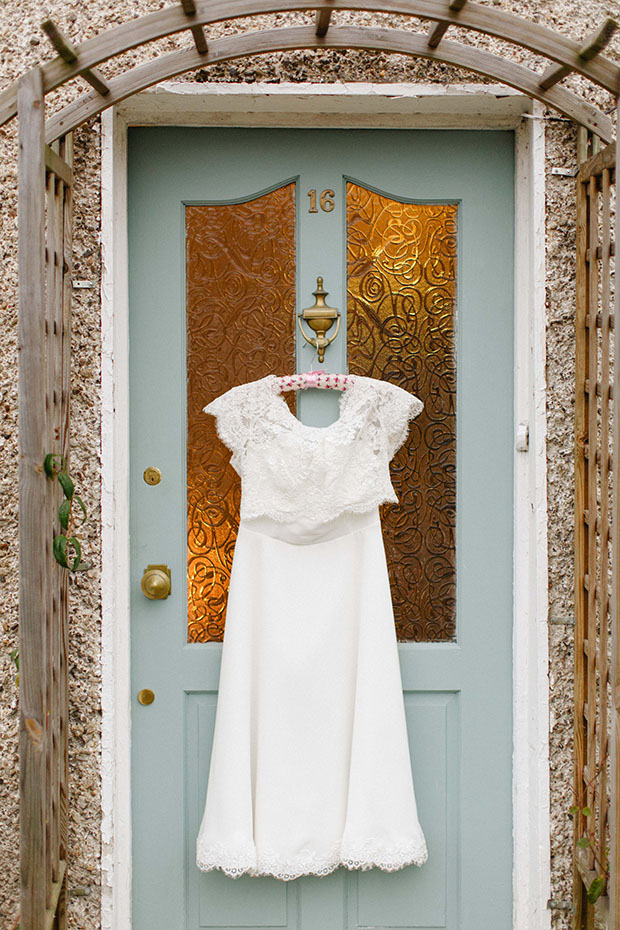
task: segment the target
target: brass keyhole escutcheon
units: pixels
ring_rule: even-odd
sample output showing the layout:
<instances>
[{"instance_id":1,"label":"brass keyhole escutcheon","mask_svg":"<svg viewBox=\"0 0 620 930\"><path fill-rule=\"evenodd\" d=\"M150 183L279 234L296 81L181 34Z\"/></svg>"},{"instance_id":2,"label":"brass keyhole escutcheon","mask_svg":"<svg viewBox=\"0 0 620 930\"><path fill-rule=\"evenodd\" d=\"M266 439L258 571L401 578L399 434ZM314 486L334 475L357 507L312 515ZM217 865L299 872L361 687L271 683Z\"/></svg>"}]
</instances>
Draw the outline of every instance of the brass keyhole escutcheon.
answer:
<instances>
[{"instance_id":1,"label":"brass keyhole escutcheon","mask_svg":"<svg viewBox=\"0 0 620 930\"><path fill-rule=\"evenodd\" d=\"M152 485L157 485L161 480L162 475L160 469L156 467L151 466L146 468L143 474L144 480L147 484Z\"/></svg>"},{"instance_id":2,"label":"brass keyhole escutcheon","mask_svg":"<svg viewBox=\"0 0 620 930\"><path fill-rule=\"evenodd\" d=\"M154 702L155 696L154 692L150 689L142 689L138 694L138 701L143 705L148 705Z\"/></svg>"},{"instance_id":3,"label":"brass keyhole escutcheon","mask_svg":"<svg viewBox=\"0 0 620 930\"><path fill-rule=\"evenodd\" d=\"M152 599L164 599L168 597L171 591L171 570L165 565L148 565L141 580L141 589L147 598Z\"/></svg>"}]
</instances>

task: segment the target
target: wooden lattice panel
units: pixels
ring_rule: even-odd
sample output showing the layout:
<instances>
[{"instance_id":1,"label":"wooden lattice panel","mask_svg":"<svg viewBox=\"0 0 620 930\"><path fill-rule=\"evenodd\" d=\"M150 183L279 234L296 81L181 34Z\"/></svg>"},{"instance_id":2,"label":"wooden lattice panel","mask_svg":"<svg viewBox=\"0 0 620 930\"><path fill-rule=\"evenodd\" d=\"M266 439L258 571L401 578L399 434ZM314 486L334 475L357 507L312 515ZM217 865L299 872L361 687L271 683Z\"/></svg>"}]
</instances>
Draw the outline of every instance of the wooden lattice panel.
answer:
<instances>
[{"instance_id":1,"label":"wooden lattice panel","mask_svg":"<svg viewBox=\"0 0 620 930\"><path fill-rule=\"evenodd\" d=\"M73 143L70 133L51 147L44 147L44 112L41 76L34 70L20 84L19 111L19 498L19 620L20 902L19 925L24 930L67 929L68 787L68 571L54 559L53 542L61 529L57 511L64 495L58 482L47 477L42 464L47 454L64 455L69 468Z\"/></svg>"},{"instance_id":2,"label":"wooden lattice panel","mask_svg":"<svg viewBox=\"0 0 620 930\"><path fill-rule=\"evenodd\" d=\"M614 247L612 239L612 205L615 174L615 146L611 146L582 164L577 180L577 258L575 448L575 742L574 873L574 928L591 928L595 910L610 928L610 890L618 887L618 837L610 822L610 807L618 802L618 774L610 755L610 734L614 732L613 683L618 680L618 670L612 669L617 603L612 570L617 551L611 528L615 503L614 474L617 452L614 448L614 322L613 299Z\"/></svg>"}]
</instances>

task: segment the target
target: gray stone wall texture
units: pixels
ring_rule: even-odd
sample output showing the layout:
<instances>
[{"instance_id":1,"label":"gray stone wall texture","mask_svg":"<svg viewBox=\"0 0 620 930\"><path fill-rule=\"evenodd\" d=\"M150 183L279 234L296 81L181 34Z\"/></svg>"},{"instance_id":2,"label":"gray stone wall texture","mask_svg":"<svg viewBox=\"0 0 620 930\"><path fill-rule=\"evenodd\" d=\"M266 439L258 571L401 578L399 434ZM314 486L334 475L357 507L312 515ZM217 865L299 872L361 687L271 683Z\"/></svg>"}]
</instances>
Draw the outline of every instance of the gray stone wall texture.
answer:
<instances>
[{"instance_id":1,"label":"gray stone wall texture","mask_svg":"<svg viewBox=\"0 0 620 930\"><path fill-rule=\"evenodd\" d=\"M551 842L552 900L561 905L571 901L571 822L567 812L572 800L572 713L573 627L565 621L573 617L573 432L575 181L551 174L554 167L576 168L576 129L572 123L547 110L545 123L547 155L546 194L548 449L550 644ZM70 730L69 925L73 930L96 930L100 925L100 575L100 307L97 288L73 291L71 468L91 516L83 531L83 545L95 567L71 580L69 648ZM17 410L17 121L0 130L0 410L0 489L1 493L0 570L0 926L13 930L18 912L18 710L15 670L9 655L18 643ZM408 60L405 56L338 51L301 51L269 55L208 67L177 80L252 82L481 82L481 77L439 64ZM172 4L152 0L54 0L42 6L37 0L15 0L0 5L0 91L27 69L54 56L39 23L49 16L76 44L119 23ZM100 273L99 118L95 118L76 131L74 278L98 282ZM608 15L620 18L620 0L486 0L486 5L511 11L578 39L585 36ZM544 62L526 50L483 36L454 29L450 36L540 69ZM110 77L129 65L189 44L187 33L130 52L100 67ZM417 24L404 17L337 12L333 22L402 23L415 30ZM254 28L286 23L312 23L313 12L266 16L253 21ZM56 111L86 86L79 80L48 97L48 112ZM569 930L570 912L562 906L551 908L553 930ZM232 34L243 29L246 21L238 20L208 28L209 36ZM613 115L613 99L605 91L589 90L591 101ZM620 40L616 37L605 54L620 61ZM577 90L585 83L572 76L565 84Z\"/></svg>"}]
</instances>

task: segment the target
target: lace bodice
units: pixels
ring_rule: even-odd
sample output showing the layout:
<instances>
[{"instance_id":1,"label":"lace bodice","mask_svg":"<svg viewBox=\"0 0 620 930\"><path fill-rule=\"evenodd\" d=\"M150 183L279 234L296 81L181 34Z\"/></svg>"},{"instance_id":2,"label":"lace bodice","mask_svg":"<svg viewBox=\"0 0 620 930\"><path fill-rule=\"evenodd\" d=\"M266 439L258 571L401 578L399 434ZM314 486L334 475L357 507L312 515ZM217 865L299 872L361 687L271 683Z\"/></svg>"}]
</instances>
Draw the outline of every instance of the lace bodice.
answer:
<instances>
[{"instance_id":1,"label":"lace bodice","mask_svg":"<svg viewBox=\"0 0 620 930\"><path fill-rule=\"evenodd\" d=\"M349 376L353 382L339 397L340 417L326 428L304 425L290 410L280 391L277 375L268 375L261 379L234 387L210 402L203 410L215 416L218 435L232 452L231 463L242 479L241 520L267 515L279 521L299 520L328 521L345 512L365 512L384 502L399 502L389 474L389 462L407 437L409 424L423 409L423 402L413 394L389 382L359 375Z\"/></svg>"}]
</instances>

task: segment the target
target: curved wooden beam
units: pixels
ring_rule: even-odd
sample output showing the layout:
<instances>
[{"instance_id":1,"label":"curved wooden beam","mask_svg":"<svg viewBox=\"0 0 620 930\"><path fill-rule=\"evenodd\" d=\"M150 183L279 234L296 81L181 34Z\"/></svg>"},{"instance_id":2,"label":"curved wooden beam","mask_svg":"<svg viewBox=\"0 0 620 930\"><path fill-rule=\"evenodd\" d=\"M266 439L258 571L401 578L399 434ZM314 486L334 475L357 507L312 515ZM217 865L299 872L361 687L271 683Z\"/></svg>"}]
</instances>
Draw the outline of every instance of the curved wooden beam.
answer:
<instances>
[{"instance_id":1,"label":"curved wooden beam","mask_svg":"<svg viewBox=\"0 0 620 930\"><path fill-rule=\"evenodd\" d=\"M586 61L594 58L607 46L618 28L618 21L608 17L599 29L586 39L579 52L579 57ZM570 67L565 65L551 65L541 77L541 89L546 90L560 81L570 73Z\"/></svg>"},{"instance_id":2,"label":"curved wooden beam","mask_svg":"<svg viewBox=\"0 0 620 930\"><path fill-rule=\"evenodd\" d=\"M451 11L448 0L339 0L338 9L342 9L410 15L465 28L497 37L530 50L583 75L617 97L620 84L620 66L600 55L591 61L585 61L579 55L581 44L546 27L498 9L471 2L458 12ZM77 47L78 60L72 64L57 58L41 66L45 94L99 63L140 45L188 29L188 19L181 6L177 4L119 25L87 40ZM291 11L308 11L308 0L196 0L196 13L191 22L194 27L231 19ZM0 94L0 126L9 121L16 114L17 82ZM314 0L313 9L326 13L334 8L333 0Z\"/></svg>"},{"instance_id":3,"label":"curved wooden beam","mask_svg":"<svg viewBox=\"0 0 620 930\"><path fill-rule=\"evenodd\" d=\"M607 143L614 137L610 119L577 96L556 86L545 92L540 90L538 73L476 48L449 41L442 42L438 49L430 49L426 35L368 27L331 27L326 37L318 39L314 25L251 32L210 41L208 54L200 56L194 48L173 52L137 66L110 81L110 92L105 98L91 92L81 96L49 119L46 124L46 140L52 141L113 104L172 76L230 59L286 50L320 48L346 49L352 48L395 53L424 58L456 66L496 79L542 101L588 128Z\"/></svg>"}]
</instances>

